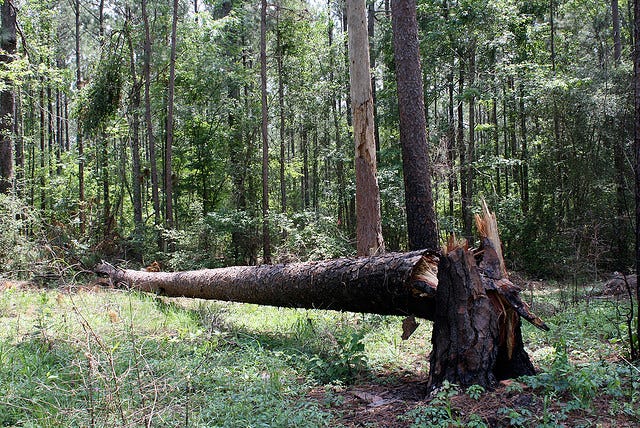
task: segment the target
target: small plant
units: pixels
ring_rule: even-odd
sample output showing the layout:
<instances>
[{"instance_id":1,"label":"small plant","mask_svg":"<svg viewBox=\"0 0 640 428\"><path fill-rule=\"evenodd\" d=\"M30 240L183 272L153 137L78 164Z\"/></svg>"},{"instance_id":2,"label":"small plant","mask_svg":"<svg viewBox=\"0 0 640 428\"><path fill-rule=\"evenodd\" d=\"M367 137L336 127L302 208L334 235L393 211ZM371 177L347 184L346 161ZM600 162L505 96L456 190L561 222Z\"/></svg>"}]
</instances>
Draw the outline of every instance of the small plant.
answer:
<instances>
[{"instance_id":1,"label":"small plant","mask_svg":"<svg viewBox=\"0 0 640 428\"><path fill-rule=\"evenodd\" d=\"M467 426L455 417L452 405L451 398L459 394L460 390L456 384L452 384L445 380L441 386L431 394L435 396L431 401L428 406L422 407L418 407L404 414L401 419L413 422L411 428L434 427L447 427L456 426L458 427Z\"/></svg>"},{"instance_id":2,"label":"small plant","mask_svg":"<svg viewBox=\"0 0 640 428\"><path fill-rule=\"evenodd\" d=\"M518 411L512 408L502 408L498 410L498 414L506 418L509 422L509 426L518 427L525 427L529 426L529 421L532 415L530 411L526 409L521 409Z\"/></svg>"},{"instance_id":3,"label":"small plant","mask_svg":"<svg viewBox=\"0 0 640 428\"><path fill-rule=\"evenodd\" d=\"M338 335L335 339L335 346L325 354L315 354L311 359L313 370L317 378L322 382L326 383L338 380L351 380L367 366L367 359L365 353L365 346L363 341L364 335L364 330L356 330L345 336Z\"/></svg>"},{"instance_id":4,"label":"small plant","mask_svg":"<svg viewBox=\"0 0 640 428\"><path fill-rule=\"evenodd\" d=\"M466 389L466 394L473 399L477 401L485 391L485 389L480 385L475 384L470 386Z\"/></svg>"}]
</instances>

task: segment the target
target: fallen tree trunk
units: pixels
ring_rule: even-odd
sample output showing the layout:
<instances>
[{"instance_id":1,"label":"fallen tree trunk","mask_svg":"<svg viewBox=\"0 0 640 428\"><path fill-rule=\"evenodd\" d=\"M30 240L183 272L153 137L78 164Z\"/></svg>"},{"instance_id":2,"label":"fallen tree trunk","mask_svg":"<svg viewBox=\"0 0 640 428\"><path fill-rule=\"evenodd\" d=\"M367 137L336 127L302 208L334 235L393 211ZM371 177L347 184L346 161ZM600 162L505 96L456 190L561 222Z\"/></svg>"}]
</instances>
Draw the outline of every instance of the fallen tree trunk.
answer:
<instances>
[{"instance_id":1,"label":"fallen tree trunk","mask_svg":"<svg viewBox=\"0 0 640 428\"><path fill-rule=\"evenodd\" d=\"M475 218L481 237L481 248L473 252L464 245L450 245L445 255L426 250L403 253L389 253L377 256L280 265L245 266L182 272L152 272L120 269L107 263L100 264L94 271L108 275L115 285L123 284L134 289L170 296L210 299L286 307L334 310L420 317L435 321L429 385L431 390L446 380L464 386L476 384L491 388L501 379L535 373L524 347L521 332L521 316L542 330L548 330L544 322L532 313L520 297L520 289L509 280L502 256L496 221L485 205L483 216ZM415 327L406 323L404 336L408 336Z\"/></svg>"},{"instance_id":2,"label":"fallen tree trunk","mask_svg":"<svg viewBox=\"0 0 640 428\"><path fill-rule=\"evenodd\" d=\"M139 290L156 293L172 297L186 297L261 304L274 306L374 313L386 315L413 315L433 320L436 279L437 256L429 251L423 250L406 253L389 253L373 257L340 259L316 262L253 266L244 266L181 272L151 272L119 269L105 262L96 267L95 271L109 276L114 284L123 284Z\"/></svg>"}]
</instances>

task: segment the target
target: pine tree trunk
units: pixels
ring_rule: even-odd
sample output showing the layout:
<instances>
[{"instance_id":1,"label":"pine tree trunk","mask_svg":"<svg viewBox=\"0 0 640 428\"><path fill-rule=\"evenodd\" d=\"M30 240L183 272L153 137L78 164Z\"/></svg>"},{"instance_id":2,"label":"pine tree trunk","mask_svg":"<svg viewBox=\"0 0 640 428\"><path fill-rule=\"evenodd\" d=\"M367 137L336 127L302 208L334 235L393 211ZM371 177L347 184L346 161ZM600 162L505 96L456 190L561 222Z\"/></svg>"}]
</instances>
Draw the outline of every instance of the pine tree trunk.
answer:
<instances>
[{"instance_id":1,"label":"pine tree trunk","mask_svg":"<svg viewBox=\"0 0 640 428\"><path fill-rule=\"evenodd\" d=\"M266 52L267 0L261 0L261 7L260 42L261 84L262 124L261 128L262 136L262 232L263 254L263 261L267 264L271 263L271 247L269 227L269 197L268 174L269 161L268 146L268 116L267 93L267 59Z\"/></svg>"},{"instance_id":2,"label":"pine tree trunk","mask_svg":"<svg viewBox=\"0 0 640 428\"><path fill-rule=\"evenodd\" d=\"M169 74L167 108L167 126L164 173L165 211L165 226L170 229L174 227L173 196L173 169L172 165L173 157L173 147L174 133L173 129L174 121L174 102L175 80L175 72L177 33L178 10L179 4L179 0L174 0L171 33L170 50Z\"/></svg>"},{"instance_id":3,"label":"pine tree trunk","mask_svg":"<svg viewBox=\"0 0 640 428\"><path fill-rule=\"evenodd\" d=\"M150 69L152 48L149 21L146 6L148 0L141 0L141 7L144 29L144 60L143 65L144 91L145 113L146 133L147 135L150 166L152 198L154 211L154 226L160 226L160 210L159 187L157 164L156 146L153 128L153 121L152 117L150 89L151 85L151 73ZM158 239L158 247L161 248L161 239Z\"/></svg>"},{"instance_id":4,"label":"pine tree trunk","mask_svg":"<svg viewBox=\"0 0 640 428\"><path fill-rule=\"evenodd\" d=\"M413 250L421 248L438 248L438 236L431 185L431 171L427 145L426 122L418 37L416 2L411 0L393 0L391 5L392 9L392 19L400 127L400 140L402 148L403 171L405 190L405 201L409 242L409 248Z\"/></svg>"},{"instance_id":5,"label":"pine tree trunk","mask_svg":"<svg viewBox=\"0 0 640 428\"><path fill-rule=\"evenodd\" d=\"M0 193L9 194L13 188L14 168L13 143L13 124L14 108L15 101L13 89L10 82L4 80L7 88L0 93ZM5 64L5 68L13 59L12 55L16 52L16 12L12 0L4 0L0 10L2 24L0 36L0 46L3 52L0 56L0 63Z\"/></svg>"},{"instance_id":6,"label":"pine tree trunk","mask_svg":"<svg viewBox=\"0 0 640 428\"><path fill-rule=\"evenodd\" d=\"M498 351L495 340L498 335L498 317L484 288L473 255L467 250L459 248L441 259L438 269L438 288L435 305L436 309L432 340L433 350L430 357L429 388L433 389L446 380L463 386L478 384L488 389L496 386L496 377L493 371Z\"/></svg>"},{"instance_id":7,"label":"pine tree trunk","mask_svg":"<svg viewBox=\"0 0 640 428\"><path fill-rule=\"evenodd\" d=\"M96 272L109 275L114 283L124 283L139 290L153 292L168 296L178 296L250 303L286 307L341 310L396 315L411 314L429 319L433 318L433 302L435 274L431 271L435 266L434 256L423 250L409 253L387 253L381 256L342 259L281 265L244 266L183 272L151 272L119 269L107 264L98 265Z\"/></svg>"},{"instance_id":8,"label":"pine tree trunk","mask_svg":"<svg viewBox=\"0 0 640 428\"><path fill-rule=\"evenodd\" d=\"M356 187L356 223L357 249L358 255L369 255L384 251L384 243L382 235L379 188L377 178L377 171L374 135L374 123L373 104L369 64L369 49L365 0L346 0L348 31L350 87L352 107L355 151Z\"/></svg>"}]
</instances>

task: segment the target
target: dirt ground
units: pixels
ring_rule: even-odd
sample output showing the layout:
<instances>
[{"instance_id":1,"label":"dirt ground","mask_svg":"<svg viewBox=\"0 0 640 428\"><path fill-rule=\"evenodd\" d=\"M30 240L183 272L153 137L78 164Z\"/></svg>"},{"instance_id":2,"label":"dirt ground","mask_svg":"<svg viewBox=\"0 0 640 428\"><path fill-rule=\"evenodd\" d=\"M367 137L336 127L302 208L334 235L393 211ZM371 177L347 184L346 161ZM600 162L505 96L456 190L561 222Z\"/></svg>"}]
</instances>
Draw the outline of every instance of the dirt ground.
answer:
<instances>
[{"instance_id":1,"label":"dirt ground","mask_svg":"<svg viewBox=\"0 0 640 428\"><path fill-rule=\"evenodd\" d=\"M327 387L318 387L310 395L333 413L336 423L346 427L368 427L391 428L410 427L413 421L401 417L414 409L430 406L431 399L426 397L427 379L407 377L385 384L383 379L378 379L371 382L362 382L345 388ZM535 426L544 425L546 414L560 413L568 400L563 400L561 396L556 403L546 403L525 385L519 384L518 388L508 387L513 381L503 381L494 391L486 392L477 400L462 392L453 397L450 402L454 417L459 424L450 426L467 426L466 422L471 415L477 415L490 427ZM576 427L614 427L629 428L638 426L637 422L631 421L621 414L611 415L611 401L613 397L601 396L594 401L590 411L578 410L567 412L568 416L561 424L545 426ZM513 409L529 416L519 424L507 414L504 409ZM428 424L419 426L432 426Z\"/></svg>"}]
</instances>

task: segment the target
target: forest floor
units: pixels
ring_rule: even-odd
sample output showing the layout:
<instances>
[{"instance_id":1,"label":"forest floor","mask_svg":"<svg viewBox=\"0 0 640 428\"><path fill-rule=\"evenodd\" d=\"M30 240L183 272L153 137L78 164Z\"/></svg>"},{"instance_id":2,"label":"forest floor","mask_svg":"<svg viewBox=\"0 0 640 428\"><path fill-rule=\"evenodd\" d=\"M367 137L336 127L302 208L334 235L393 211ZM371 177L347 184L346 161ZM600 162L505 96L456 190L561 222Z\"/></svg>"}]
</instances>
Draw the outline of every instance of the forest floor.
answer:
<instances>
[{"instance_id":1,"label":"forest floor","mask_svg":"<svg viewBox=\"0 0 640 428\"><path fill-rule=\"evenodd\" d=\"M446 385L430 397L425 397L432 324L424 321L409 340L401 341L401 318L325 311L295 310L189 299L168 299L125 290L71 284L41 289L30 284L0 280L0 426L87 426L362 427L499 427L503 426L528 427L634 427L640 425L640 368L628 362L625 317L629 307L627 300L614 297L592 297L601 284L566 284L516 280L528 290L523 295L552 329L548 334L526 325L522 326L525 345L540 374L501 383L495 391Z\"/></svg>"}]
</instances>

